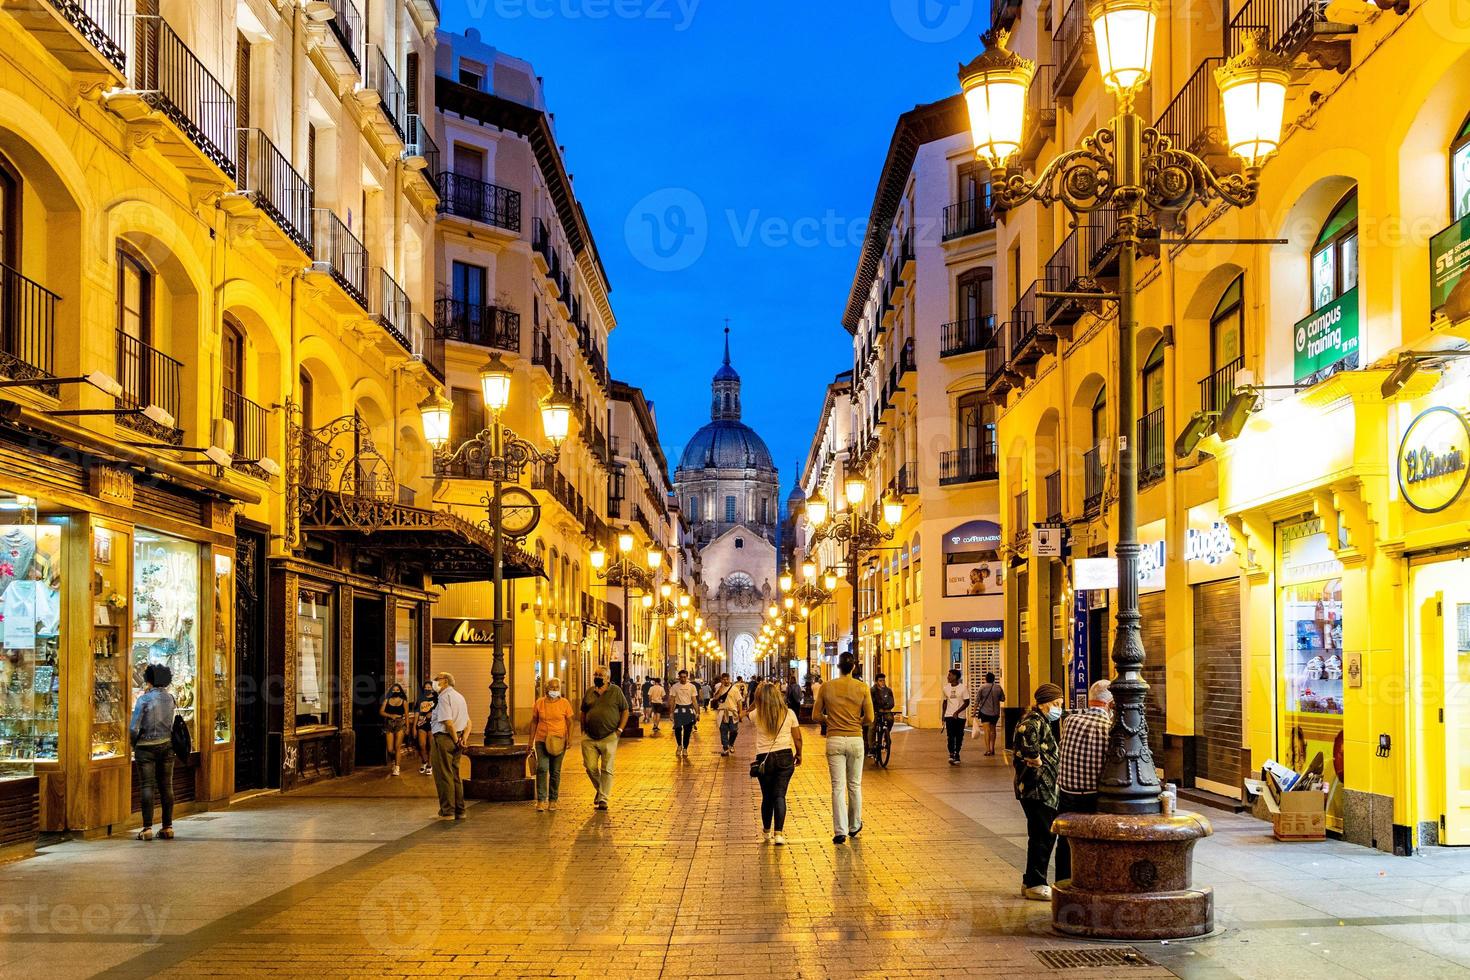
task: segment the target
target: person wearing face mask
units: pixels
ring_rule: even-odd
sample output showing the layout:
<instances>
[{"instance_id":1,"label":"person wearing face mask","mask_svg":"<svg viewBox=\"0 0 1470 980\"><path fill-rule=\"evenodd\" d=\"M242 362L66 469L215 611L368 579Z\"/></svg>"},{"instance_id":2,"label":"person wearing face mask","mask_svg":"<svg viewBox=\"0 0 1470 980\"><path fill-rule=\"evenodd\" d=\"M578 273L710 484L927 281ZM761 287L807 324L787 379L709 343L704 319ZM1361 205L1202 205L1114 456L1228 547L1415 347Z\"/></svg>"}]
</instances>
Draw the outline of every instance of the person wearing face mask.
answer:
<instances>
[{"instance_id":1,"label":"person wearing face mask","mask_svg":"<svg viewBox=\"0 0 1470 980\"><path fill-rule=\"evenodd\" d=\"M459 769L459 762L467 743L470 725L466 699L454 688L454 678L446 672L439 672L433 679L437 700L432 713L432 769L439 801L439 817L462 820L465 815L464 791Z\"/></svg>"},{"instance_id":2,"label":"person wearing face mask","mask_svg":"<svg viewBox=\"0 0 1470 980\"><path fill-rule=\"evenodd\" d=\"M531 721L533 751L536 757L536 811L557 810L562 765L570 733L570 725L574 712L572 707L562 695L560 678L551 677L547 680L545 694L534 703Z\"/></svg>"},{"instance_id":3,"label":"person wearing face mask","mask_svg":"<svg viewBox=\"0 0 1470 980\"><path fill-rule=\"evenodd\" d=\"M421 775L432 775L432 713L437 701L437 693L432 682L424 682L415 705L415 720L416 744L421 764L419 771Z\"/></svg>"},{"instance_id":4,"label":"person wearing face mask","mask_svg":"<svg viewBox=\"0 0 1470 980\"><path fill-rule=\"evenodd\" d=\"M628 701L620 689L608 683L607 667L597 666L593 676L593 687L584 694L581 706L581 723L584 736L581 745L584 767L595 791L594 808L607 811L614 777L614 761L620 734L626 726L630 711Z\"/></svg>"},{"instance_id":5,"label":"person wearing face mask","mask_svg":"<svg viewBox=\"0 0 1470 980\"><path fill-rule=\"evenodd\" d=\"M1035 703L1020 720L1014 733L1013 750L1015 773L1014 788L1027 819L1028 844L1026 866L1022 882L1022 897L1036 901L1050 901L1051 889L1047 882L1047 873L1056 839L1051 827L1057 815L1059 748L1052 724L1062 717L1063 693L1059 686L1048 683L1036 688L1034 695Z\"/></svg>"},{"instance_id":6,"label":"person wearing face mask","mask_svg":"<svg viewBox=\"0 0 1470 980\"><path fill-rule=\"evenodd\" d=\"M1085 709L1068 713L1062 720L1059 744L1058 813L1096 813L1098 803L1098 782L1105 759L1111 726L1113 697L1110 691L1110 680L1104 679L1092 684L1088 690L1088 704ZM1071 878L1071 855L1068 839L1060 836L1056 845L1055 874L1057 882Z\"/></svg>"},{"instance_id":7,"label":"person wearing face mask","mask_svg":"<svg viewBox=\"0 0 1470 980\"><path fill-rule=\"evenodd\" d=\"M407 694L401 684L395 682L388 688L380 708L380 715L384 720L384 728L386 757L392 776L400 776L399 758L401 754L407 717L410 707Z\"/></svg>"}]
</instances>

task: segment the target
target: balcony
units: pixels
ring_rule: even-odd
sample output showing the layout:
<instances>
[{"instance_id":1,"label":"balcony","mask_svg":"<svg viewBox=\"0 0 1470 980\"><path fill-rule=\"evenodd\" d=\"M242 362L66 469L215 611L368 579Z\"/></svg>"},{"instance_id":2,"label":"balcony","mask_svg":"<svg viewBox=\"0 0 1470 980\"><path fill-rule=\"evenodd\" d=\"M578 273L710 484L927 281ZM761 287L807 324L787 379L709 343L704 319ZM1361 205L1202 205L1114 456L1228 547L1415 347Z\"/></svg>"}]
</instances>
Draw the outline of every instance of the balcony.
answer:
<instances>
[{"instance_id":1,"label":"balcony","mask_svg":"<svg viewBox=\"0 0 1470 980\"><path fill-rule=\"evenodd\" d=\"M904 376L917 370L914 341L911 337L904 344L899 353L896 377L901 380Z\"/></svg>"},{"instance_id":2,"label":"balcony","mask_svg":"<svg viewBox=\"0 0 1470 980\"><path fill-rule=\"evenodd\" d=\"M1053 32L1053 63L1055 67L1053 82L1053 97L1058 98L1071 97L1095 60L1093 30L1086 9L1086 0L1071 0Z\"/></svg>"},{"instance_id":3,"label":"balcony","mask_svg":"<svg viewBox=\"0 0 1470 980\"><path fill-rule=\"evenodd\" d=\"M131 60L130 88L114 90L104 96L106 106L130 124L141 122L159 113L176 128L185 140L160 139L157 144L159 151L190 178L218 184L222 175L231 184L237 176L234 155L237 143L236 106L228 90L212 75L161 16L138 15L134 22L136 50Z\"/></svg>"},{"instance_id":4,"label":"balcony","mask_svg":"<svg viewBox=\"0 0 1470 980\"><path fill-rule=\"evenodd\" d=\"M1163 480L1166 469L1166 457L1165 414L1161 406L1138 419L1138 478L1140 488L1147 488Z\"/></svg>"},{"instance_id":5,"label":"balcony","mask_svg":"<svg viewBox=\"0 0 1470 980\"><path fill-rule=\"evenodd\" d=\"M309 256L312 251L312 214L314 202L314 190L290 164L263 132L257 129L240 129L238 133L238 187L248 195L252 203L269 217L293 245Z\"/></svg>"},{"instance_id":6,"label":"balcony","mask_svg":"<svg viewBox=\"0 0 1470 980\"><path fill-rule=\"evenodd\" d=\"M1032 526L1030 510L1029 491L1022 490L1015 495L1013 502L1013 508L1011 541L1013 549L1024 554L1029 548Z\"/></svg>"},{"instance_id":7,"label":"balcony","mask_svg":"<svg viewBox=\"0 0 1470 980\"><path fill-rule=\"evenodd\" d=\"M986 426L985 443L982 447L968 447L940 453L940 485L945 486L971 483L994 479L998 476L998 459L994 426Z\"/></svg>"},{"instance_id":8,"label":"balcony","mask_svg":"<svg viewBox=\"0 0 1470 980\"><path fill-rule=\"evenodd\" d=\"M1238 169L1224 145L1224 128L1220 95L1214 79L1214 71L1223 64L1224 58L1214 57L1205 59L1184 84L1171 102L1160 115L1155 124L1160 133L1170 138L1174 146L1204 158L1217 172Z\"/></svg>"},{"instance_id":9,"label":"balcony","mask_svg":"<svg viewBox=\"0 0 1470 980\"><path fill-rule=\"evenodd\" d=\"M1249 0L1229 21L1226 33L1229 47L1225 57L1233 57L1242 52L1246 36L1257 30L1264 30L1266 43L1273 51L1291 57L1301 55L1316 66L1344 71L1350 64L1349 36L1356 30L1351 25L1333 23L1327 19L1328 4L1322 0Z\"/></svg>"},{"instance_id":10,"label":"balcony","mask_svg":"<svg viewBox=\"0 0 1470 980\"><path fill-rule=\"evenodd\" d=\"M521 350L521 317L518 312L498 307L467 303L453 298L439 298L435 305L435 325L441 338L517 353Z\"/></svg>"},{"instance_id":11,"label":"balcony","mask_svg":"<svg viewBox=\"0 0 1470 980\"><path fill-rule=\"evenodd\" d=\"M962 200L945 208L943 212L944 226L942 240L947 242L994 229L995 223L991 211L990 187L986 183L984 197Z\"/></svg>"},{"instance_id":12,"label":"balcony","mask_svg":"<svg viewBox=\"0 0 1470 980\"><path fill-rule=\"evenodd\" d=\"M405 91L391 63L379 45L369 45L365 87L359 94L359 99L365 103L376 103L381 112L375 118L375 126L381 139L386 143L395 136L398 143L406 144L407 128L407 101ZM386 123L386 128L376 124L378 120Z\"/></svg>"},{"instance_id":13,"label":"balcony","mask_svg":"<svg viewBox=\"0 0 1470 980\"><path fill-rule=\"evenodd\" d=\"M1035 75L1027 90L1026 109L1020 154L1022 160L1035 162L1042 147L1054 131L1057 115L1057 106L1053 96L1055 84L1055 66L1051 64L1037 65Z\"/></svg>"},{"instance_id":14,"label":"balcony","mask_svg":"<svg viewBox=\"0 0 1470 980\"><path fill-rule=\"evenodd\" d=\"M900 467L891 484L893 492L900 497L912 496L918 494L919 490L916 463L907 463Z\"/></svg>"},{"instance_id":15,"label":"balcony","mask_svg":"<svg viewBox=\"0 0 1470 980\"><path fill-rule=\"evenodd\" d=\"M410 179L419 185L421 199L426 203L432 198L437 199L439 195L438 175L442 173L442 157L440 149L432 137L428 119L420 114L407 115L406 145L403 155Z\"/></svg>"},{"instance_id":16,"label":"balcony","mask_svg":"<svg viewBox=\"0 0 1470 980\"><path fill-rule=\"evenodd\" d=\"M994 314L976 318L966 319L944 324L941 329L941 342L940 357L945 358L984 351L993 346L996 326Z\"/></svg>"},{"instance_id":17,"label":"balcony","mask_svg":"<svg viewBox=\"0 0 1470 980\"><path fill-rule=\"evenodd\" d=\"M361 15L350 0L324 0L327 7L331 9L333 17L328 21L330 32L337 39L337 45L329 53L329 59L333 59L333 55L344 58L352 73L361 72L363 64L362 46L364 35ZM348 74L343 71L338 74Z\"/></svg>"},{"instance_id":18,"label":"balcony","mask_svg":"<svg viewBox=\"0 0 1470 980\"><path fill-rule=\"evenodd\" d=\"M1045 326L1044 303L1037 295L1039 291L1055 289L1055 283L1039 278L1031 284L1012 309L1010 322L1011 368L1028 377L1034 377L1035 367L1042 357L1055 352L1057 344L1056 334L1049 328Z\"/></svg>"},{"instance_id":19,"label":"balcony","mask_svg":"<svg viewBox=\"0 0 1470 980\"><path fill-rule=\"evenodd\" d=\"M985 393L993 404L1004 406L1007 392L1022 383L1022 379L1011 371L1009 366L1010 336L1010 326L1007 322L998 327L989 346L984 348L985 360Z\"/></svg>"},{"instance_id":20,"label":"balcony","mask_svg":"<svg viewBox=\"0 0 1470 980\"><path fill-rule=\"evenodd\" d=\"M430 374L441 382L445 381L446 360L444 339L425 316L418 314L413 319L413 327L409 338L412 352Z\"/></svg>"},{"instance_id":21,"label":"balcony","mask_svg":"<svg viewBox=\"0 0 1470 980\"><path fill-rule=\"evenodd\" d=\"M1244 364L1244 358L1240 357L1233 360L1199 381L1201 411L1217 413L1223 412L1226 404L1234 392L1236 377Z\"/></svg>"},{"instance_id":22,"label":"balcony","mask_svg":"<svg viewBox=\"0 0 1470 980\"><path fill-rule=\"evenodd\" d=\"M117 406L130 414L118 415L121 424L141 434L172 445L182 445L182 431L177 425L180 409L182 364L134 336L118 329L117 334L117 379L123 390L117 398ZM142 414L150 406L162 409L175 420L173 426L167 426Z\"/></svg>"},{"instance_id":23,"label":"balcony","mask_svg":"<svg viewBox=\"0 0 1470 980\"><path fill-rule=\"evenodd\" d=\"M1070 292L1096 289L1096 282L1091 278L1088 243L1093 240L1093 226L1083 223L1091 216L1079 215L1077 227L1072 230L1045 264L1045 279L1055 290ZM1067 299L1046 299L1041 302L1045 325L1063 339L1070 339L1072 327L1085 311L1100 311L1102 303Z\"/></svg>"},{"instance_id":24,"label":"balcony","mask_svg":"<svg viewBox=\"0 0 1470 980\"><path fill-rule=\"evenodd\" d=\"M313 211L313 247L314 271L327 273L353 302L365 312L368 308L367 294L368 278L368 252L361 242L331 210L316 207Z\"/></svg>"},{"instance_id":25,"label":"balcony","mask_svg":"<svg viewBox=\"0 0 1470 980\"><path fill-rule=\"evenodd\" d=\"M439 212L498 227L516 233L521 229L521 192L450 172L442 172L436 182L441 198Z\"/></svg>"},{"instance_id":26,"label":"balcony","mask_svg":"<svg viewBox=\"0 0 1470 980\"><path fill-rule=\"evenodd\" d=\"M84 73L94 73L100 70L117 78L125 74L127 55L132 43L133 19L137 11L137 0L11 0L6 4L21 25L35 35L45 48L70 69Z\"/></svg>"},{"instance_id":27,"label":"balcony","mask_svg":"<svg viewBox=\"0 0 1470 980\"><path fill-rule=\"evenodd\" d=\"M1095 279L1109 279L1115 277L1118 269L1119 251L1116 238L1118 231L1118 216L1116 208L1103 208L1090 213L1087 218L1087 237L1084 255L1089 256L1090 274ZM1140 249L1140 254L1158 256L1158 247L1156 240L1145 240Z\"/></svg>"},{"instance_id":28,"label":"balcony","mask_svg":"<svg viewBox=\"0 0 1470 980\"><path fill-rule=\"evenodd\" d=\"M1097 445L1086 452L1083 457L1084 493L1083 507L1085 516L1094 518L1100 511L1106 474L1102 458L1102 445Z\"/></svg>"},{"instance_id":29,"label":"balcony","mask_svg":"<svg viewBox=\"0 0 1470 980\"><path fill-rule=\"evenodd\" d=\"M267 419L269 414L265 408L226 386L223 390L222 417L232 423L234 434L233 467L256 476L265 477L264 473L256 464L268 455Z\"/></svg>"},{"instance_id":30,"label":"balcony","mask_svg":"<svg viewBox=\"0 0 1470 980\"><path fill-rule=\"evenodd\" d=\"M7 265L0 264L0 373L12 380L35 380L54 377L55 307L60 297ZM54 397L60 392L56 385L46 385L41 390Z\"/></svg>"},{"instance_id":31,"label":"balcony","mask_svg":"<svg viewBox=\"0 0 1470 980\"><path fill-rule=\"evenodd\" d=\"M1061 523L1063 516L1062 489L1060 469L1043 476L1045 514L1045 520L1050 523Z\"/></svg>"},{"instance_id":32,"label":"balcony","mask_svg":"<svg viewBox=\"0 0 1470 980\"><path fill-rule=\"evenodd\" d=\"M410 337L414 321L411 301L405 291L399 286L386 269L380 269L373 304L373 317L398 343L403 349L412 353Z\"/></svg>"},{"instance_id":33,"label":"balcony","mask_svg":"<svg viewBox=\"0 0 1470 980\"><path fill-rule=\"evenodd\" d=\"M549 371L552 363L551 343L549 334L537 330L534 334L532 340L531 361L533 365L545 368Z\"/></svg>"}]
</instances>

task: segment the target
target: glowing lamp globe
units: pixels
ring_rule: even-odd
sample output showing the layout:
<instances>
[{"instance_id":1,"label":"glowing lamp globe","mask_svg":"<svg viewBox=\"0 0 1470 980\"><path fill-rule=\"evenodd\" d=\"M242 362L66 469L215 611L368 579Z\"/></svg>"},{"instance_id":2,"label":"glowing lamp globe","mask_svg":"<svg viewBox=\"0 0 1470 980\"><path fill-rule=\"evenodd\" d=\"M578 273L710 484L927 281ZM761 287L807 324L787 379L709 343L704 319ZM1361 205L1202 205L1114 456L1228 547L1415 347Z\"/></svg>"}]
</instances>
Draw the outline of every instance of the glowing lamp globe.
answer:
<instances>
[{"instance_id":1,"label":"glowing lamp globe","mask_svg":"<svg viewBox=\"0 0 1470 980\"><path fill-rule=\"evenodd\" d=\"M987 47L976 59L960 68L959 79L968 109L972 140L977 157L987 162L992 169L1002 169L1008 160L1019 152L1022 138L1027 93L1036 69L1035 63L1011 52L1005 47L1009 32L992 30L981 37Z\"/></svg>"}]
</instances>

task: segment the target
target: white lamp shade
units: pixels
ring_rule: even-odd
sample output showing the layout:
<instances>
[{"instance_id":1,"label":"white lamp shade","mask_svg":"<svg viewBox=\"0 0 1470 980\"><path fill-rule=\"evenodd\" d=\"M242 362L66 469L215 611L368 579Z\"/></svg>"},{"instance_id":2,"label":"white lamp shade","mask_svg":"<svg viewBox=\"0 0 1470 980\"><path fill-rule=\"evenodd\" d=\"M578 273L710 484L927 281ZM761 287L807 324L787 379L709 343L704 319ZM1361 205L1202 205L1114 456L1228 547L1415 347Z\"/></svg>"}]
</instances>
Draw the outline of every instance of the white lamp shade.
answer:
<instances>
[{"instance_id":1,"label":"white lamp shade","mask_svg":"<svg viewBox=\"0 0 1470 980\"><path fill-rule=\"evenodd\" d=\"M493 413L497 414L503 411L509 403L512 375L512 371L503 361L498 354L493 354L491 359L479 370L484 406Z\"/></svg>"},{"instance_id":2,"label":"white lamp shade","mask_svg":"<svg viewBox=\"0 0 1470 980\"><path fill-rule=\"evenodd\" d=\"M844 483L844 493L847 503L854 508L861 505L866 495L866 482L859 477L851 477Z\"/></svg>"},{"instance_id":3,"label":"white lamp shade","mask_svg":"<svg viewBox=\"0 0 1470 980\"><path fill-rule=\"evenodd\" d=\"M453 403L440 392L430 394L419 406L425 438L431 447L437 450L447 445L450 438L451 419Z\"/></svg>"},{"instance_id":4,"label":"white lamp shade","mask_svg":"<svg viewBox=\"0 0 1470 980\"><path fill-rule=\"evenodd\" d=\"M1255 168L1276 152L1280 141L1284 118L1287 88L1290 78L1288 60L1263 47L1261 34L1253 32L1245 37L1242 52L1214 73L1222 99L1228 148L1248 166Z\"/></svg>"},{"instance_id":5,"label":"white lamp shade","mask_svg":"<svg viewBox=\"0 0 1470 980\"><path fill-rule=\"evenodd\" d=\"M1105 86L1115 93L1130 93L1145 83L1150 76L1157 18L1157 4L1151 0L1104 0L1088 7L1088 15L1092 23L1100 73Z\"/></svg>"},{"instance_id":6,"label":"white lamp shade","mask_svg":"<svg viewBox=\"0 0 1470 980\"><path fill-rule=\"evenodd\" d=\"M589 562L594 570L598 570L603 569L606 565L606 551L600 547L590 552L589 557Z\"/></svg>"},{"instance_id":7,"label":"white lamp shade","mask_svg":"<svg viewBox=\"0 0 1470 980\"><path fill-rule=\"evenodd\" d=\"M623 554L631 553L635 544L635 538L631 533L623 532L618 535L618 545L619 551Z\"/></svg>"},{"instance_id":8,"label":"white lamp shade","mask_svg":"<svg viewBox=\"0 0 1470 980\"><path fill-rule=\"evenodd\" d=\"M886 499L883 504L883 514L885 522L891 525L896 525L901 522L903 513L903 508L901 503L893 499Z\"/></svg>"},{"instance_id":9,"label":"white lamp shade","mask_svg":"<svg viewBox=\"0 0 1470 980\"><path fill-rule=\"evenodd\" d=\"M972 140L977 155L990 163L994 167L999 167L1019 152L1024 124L1025 104L1029 82L1013 76L991 76L964 90L970 120Z\"/></svg>"},{"instance_id":10,"label":"white lamp shade","mask_svg":"<svg viewBox=\"0 0 1470 980\"><path fill-rule=\"evenodd\" d=\"M819 526L826 523L828 515L828 506L826 500L819 494L808 499L806 503L806 516L809 523L814 526Z\"/></svg>"},{"instance_id":11,"label":"white lamp shade","mask_svg":"<svg viewBox=\"0 0 1470 980\"><path fill-rule=\"evenodd\" d=\"M553 399L542 407L542 418L544 431L547 439L558 446L568 438L569 431L571 410L569 405L557 398Z\"/></svg>"}]
</instances>

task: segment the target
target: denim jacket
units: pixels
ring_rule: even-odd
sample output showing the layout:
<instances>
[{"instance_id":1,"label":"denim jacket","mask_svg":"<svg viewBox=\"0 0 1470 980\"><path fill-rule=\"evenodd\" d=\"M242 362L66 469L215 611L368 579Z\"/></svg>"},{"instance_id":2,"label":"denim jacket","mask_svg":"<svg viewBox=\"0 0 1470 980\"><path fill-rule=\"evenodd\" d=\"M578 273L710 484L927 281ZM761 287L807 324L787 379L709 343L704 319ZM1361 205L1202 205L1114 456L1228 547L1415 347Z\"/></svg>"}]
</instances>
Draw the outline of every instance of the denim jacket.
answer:
<instances>
[{"instance_id":1,"label":"denim jacket","mask_svg":"<svg viewBox=\"0 0 1470 980\"><path fill-rule=\"evenodd\" d=\"M164 689L148 689L135 702L130 722L129 729L134 744L155 744L170 741L173 723L176 712L176 703L172 694Z\"/></svg>"}]
</instances>

